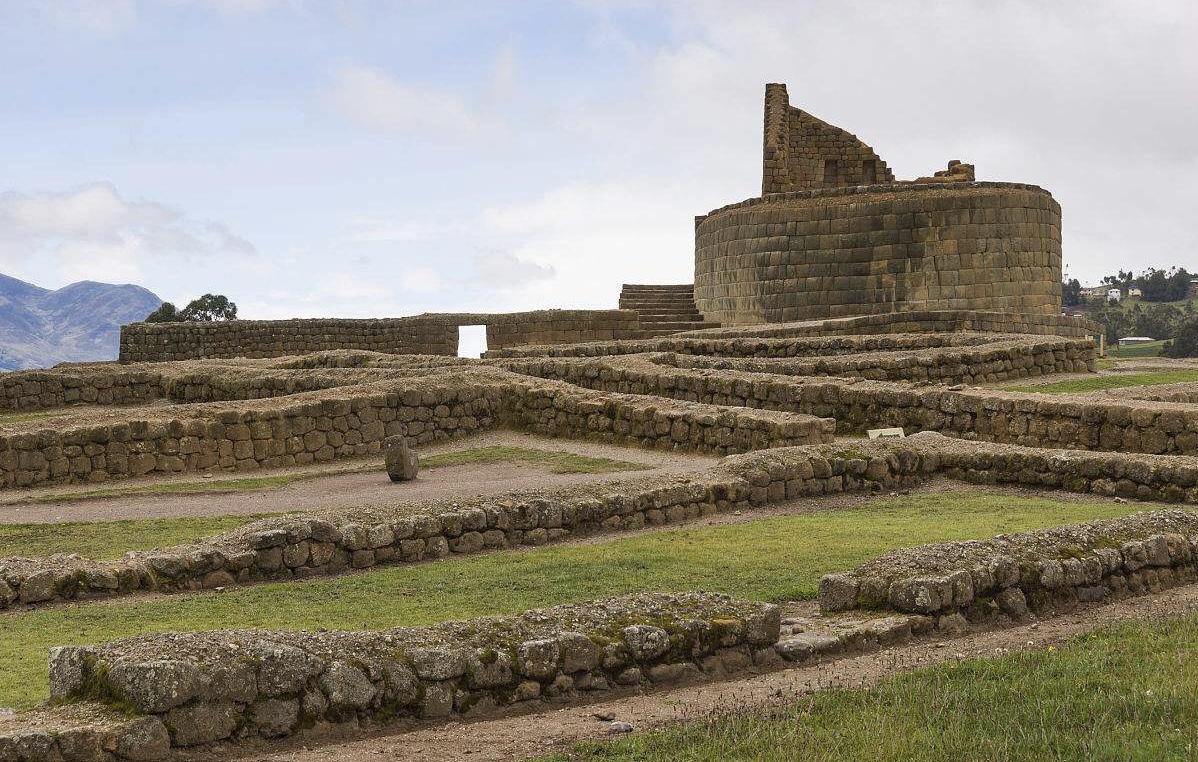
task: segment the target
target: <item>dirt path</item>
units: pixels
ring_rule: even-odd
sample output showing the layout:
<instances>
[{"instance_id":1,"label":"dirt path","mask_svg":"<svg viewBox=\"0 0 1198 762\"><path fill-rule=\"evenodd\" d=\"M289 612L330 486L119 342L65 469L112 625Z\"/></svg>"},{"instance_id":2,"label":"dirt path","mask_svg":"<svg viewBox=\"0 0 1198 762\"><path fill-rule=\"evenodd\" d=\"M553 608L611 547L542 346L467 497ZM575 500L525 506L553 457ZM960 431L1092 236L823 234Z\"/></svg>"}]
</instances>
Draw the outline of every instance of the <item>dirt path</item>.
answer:
<instances>
[{"instance_id":1,"label":"dirt path","mask_svg":"<svg viewBox=\"0 0 1198 762\"><path fill-rule=\"evenodd\" d=\"M567 749L580 741L606 738L608 722L594 718L595 713L609 715L632 724L638 731L705 716L716 711L766 708L788 704L803 694L830 687L872 685L889 675L952 660L994 656L1015 651L1044 648L1097 627L1124 621L1148 621L1198 610L1198 586L1190 586L1097 607L1089 607L1070 614L1012 628L974 633L950 640L926 640L810 666L751 676L740 680L691 686L650 694L606 694L599 702L577 704L536 713L537 708L482 721L433 726L414 724L396 727L360 740L310 739L265 751L249 751L220 757L245 762L372 762L382 759L457 762L508 762Z\"/></svg>"},{"instance_id":2,"label":"dirt path","mask_svg":"<svg viewBox=\"0 0 1198 762\"><path fill-rule=\"evenodd\" d=\"M553 488L617 482L651 476L692 474L710 467L718 458L701 454L651 450L564 439L554 439L513 432L497 431L419 449L421 456L497 445L566 452L597 458L609 458L645 465L646 470L591 474L556 474L532 465L520 463L471 464L424 469L416 481L394 485L386 476L381 458L362 459L303 469L282 469L221 475L203 481L217 489L222 480L288 474L328 474L303 479L278 488L202 494L160 493L42 503L14 502L64 491L62 487L32 490L4 497L12 502L0 504L0 523L53 523L67 521L101 521L188 516L247 515L447 498L465 498L510 491ZM80 486L79 490L200 481L199 473L169 478Z\"/></svg>"}]
</instances>

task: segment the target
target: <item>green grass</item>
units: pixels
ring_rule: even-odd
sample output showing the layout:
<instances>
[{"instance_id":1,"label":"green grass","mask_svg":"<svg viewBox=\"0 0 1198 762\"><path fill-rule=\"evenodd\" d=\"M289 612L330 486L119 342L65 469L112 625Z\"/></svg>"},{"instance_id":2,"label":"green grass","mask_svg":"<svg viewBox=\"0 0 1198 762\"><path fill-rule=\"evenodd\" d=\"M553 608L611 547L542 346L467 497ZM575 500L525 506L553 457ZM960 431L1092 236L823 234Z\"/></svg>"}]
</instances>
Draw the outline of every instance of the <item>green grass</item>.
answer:
<instances>
[{"instance_id":1,"label":"green grass","mask_svg":"<svg viewBox=\"0 0 1198 762\"><path fill-rule=\"evenodd\" d=\"M1123 373L1072 380L1040 385L1016 385L1001 387L1006 391L1031 392L1055 394L1062 393L1077 393L1136 386L1149 386L1185 382L1198 382L1198 370L1163 370L1132 373Z\"/></svg>"},{"instance_id":2,"label":"green grass","mask_svg":"<svg viewBox=\"0 0 1198 762\"><path fill-rule=\"evenodd\" d=\"M381 470L377 464L369 464L331 470L276 474L270 476L186 481L151 484L134 484L126 486L52 493L25 498L19 502L43 503L163 494L208 494L275 489L305 480L357 472ZM604 458L588 457L562 451L549 451L520 447L493 446L437 454L420 459L422 468L434 468L470 464L487 464L511 462L530 463L557 474L590 473L604 473L651 469L651 466Z\"/></svg>"},{"instance_id":3,"label":"green grass","mask_svg":"<svg viewBox=\"0 0 1198 762\"><path fill-rule=\"evenodd\" d=\"M1198 615L1152 624L1128 624L1099 630L1076 638L1059 648L941 665L889 678L876 688L823 691L807 697L788 708L755 714L730 712L611 742L582 744L570 753L545 758L542 762L717 762L728 760L787 762L791 760L906 762L1044 760L1063 762L1194 760L1198 752Z\"/></svg>"},{"instance_id":4,"label":"green grass","mask_svg":"<svg viewBox=\"0 0 1198 762\"><path fill-rule=\"evenodd\" d=\"M372 573L296 583L271 584L204 595L175 596L158 600L116 600L106 605L46 608L0 616L0 706L28 707L48 695L46 652L50 646L93 643L139 633L230 628L307 629L321 628L374 629L488 615L633 592L706 589L750 599L783 600L814 597L822 574L846 569L896 547L930 542L972 538L1129 513L1135 504L1076 503L988 494L976 489L879 499L859 508L769 519L736 525L659 532L592 545L554 546L527 551L486 554L421 565L387 567Z\"/></svg>"},{"instance_id":5,"label":"green grass","mask_svg":"<svg viewBox=\"0 0 1198 762\"><path fill-rule=\"evenodd\" d=\"M481 448L442 453L420 459L422 468L432 468L470 464L485 464L521 462L543 467L555 474L592 473L603 473L653 469L651 466L606 458L589 457L562 451L550 451L512 446L490 446Z\"/></svg>"},{"instance_id":6,"label":"green grass","mask_svg":"<svg viewBox=\"0 0 1198 762\"><path fill-rule=\"evenodd\" d=\"M1112 346L1108 347L1108 355L1115 359L1133 359L1138 358L1159 357L1166 339L1141 344L1123 347L1116 344Z\"/></svg>"},{"instance_id":7,"label":"green grass","mask_svg":"<svg viewBox=\"0 0 1198 762\"><path fill-rule=\"evenodd\" d=\"M57 417L65 414L60 411L31 412L27 413L17 413L9 411L0 411L0 425L18 424Z\"/></svg>"},{"instance_id":8,"label":"green grass","mask_svg":"<svg viewBox=\"0 0 1198 762\"><path fill-rule=\"evenodd\" d=\"M43 503L163 494L214 494L279 488L302 480L347 473L343 470L273 475L269 476L150 484L137 484L127 486L68 492L59 492L29 497L20 502Z\"/></svg>"},{"instance_id":9,"label":"green grass","mask_svg":"<svg viewBox=\"0 0 1198 762\"><path fill-rule=\"evenodd\" d=\"M256 515L243 516L197 517L115 521L111 522L80 522L25 524L0 524L0 558L19 556L42 556L58 553L76 553L90 558L101 559L120 558L127 550L143 550L189 543L199 538L210 536L250 522L261 517Z\"/></svg>"}]
</instances>

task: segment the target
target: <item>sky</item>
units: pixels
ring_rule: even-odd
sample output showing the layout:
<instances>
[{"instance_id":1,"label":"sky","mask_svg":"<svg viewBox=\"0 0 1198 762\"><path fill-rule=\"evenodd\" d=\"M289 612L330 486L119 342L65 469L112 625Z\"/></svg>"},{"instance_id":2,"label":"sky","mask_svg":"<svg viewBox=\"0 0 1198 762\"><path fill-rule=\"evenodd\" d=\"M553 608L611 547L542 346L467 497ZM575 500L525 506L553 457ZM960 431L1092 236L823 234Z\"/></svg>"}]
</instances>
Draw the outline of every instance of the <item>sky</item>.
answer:
<instances>
[{"instance_id":1,"label":"sky","mask_svg":"<svg viewBox=\"0 0 1198 762\"><path fill-rule=\"evenodd\" d=\"M394 316L424 312L614 307L621 283L689 283L693 276L693 217L760 193L764 83L787 82L792 104L853 132L877 150L900 179L928 175L955 158L976 164L978 179L1026 182L1046 187L1063 206L1064 256L1069 275L1089 284L1118 269L1198 265L1198 2L993 1L975 2L533 0L0 0L0 271L53 289L81 279L136 283L179 305L206 291L228 295L246 318Z\"/></svg>"}]
</instances>

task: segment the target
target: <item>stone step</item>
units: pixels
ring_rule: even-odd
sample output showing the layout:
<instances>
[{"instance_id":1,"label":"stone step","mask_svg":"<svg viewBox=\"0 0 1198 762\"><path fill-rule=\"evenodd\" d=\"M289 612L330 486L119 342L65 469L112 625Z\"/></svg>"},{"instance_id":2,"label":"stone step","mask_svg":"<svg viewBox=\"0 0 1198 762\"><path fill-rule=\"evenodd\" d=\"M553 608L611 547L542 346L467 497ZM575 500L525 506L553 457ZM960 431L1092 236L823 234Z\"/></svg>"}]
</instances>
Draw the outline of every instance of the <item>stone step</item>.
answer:
<instances>
[{"instance_id":1,"label":"stone step","mask_svg":"<svg viewBox=\"0 0 1198 762\"><path fill-rule=\"evenodd\" d=\"M659 285L651 284L623 284L622 289L624 292L637 291L683 291L693 293L694 288L693 284L663 284Z\"/></svg>"}]
</instances>

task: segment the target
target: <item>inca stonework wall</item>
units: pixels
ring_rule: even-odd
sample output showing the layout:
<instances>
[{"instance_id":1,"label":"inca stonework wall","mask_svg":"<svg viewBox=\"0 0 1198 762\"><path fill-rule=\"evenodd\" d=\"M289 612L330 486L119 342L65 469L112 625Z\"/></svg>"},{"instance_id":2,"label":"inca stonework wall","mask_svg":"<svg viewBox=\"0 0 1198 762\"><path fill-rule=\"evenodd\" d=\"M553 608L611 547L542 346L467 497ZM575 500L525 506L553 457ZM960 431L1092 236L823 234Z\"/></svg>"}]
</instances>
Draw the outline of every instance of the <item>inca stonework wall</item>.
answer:
<instances>
[{"instance_id":1,"label":"inca stonework wall","mask_svg":"<svg viewBox=\"0 0 1198 762\"><path fill-rule=\"evenodd\" d=\"M166 361L211 358L263 358L347 349L402 354L453 355L457 354L459 325L487 325L488 348L498 348L527 344L545 344L641 338L642 334L638 316L631 310L543 310L517 313L473 313L427 314L409 317L378 319L338 319L242 320L205 323L137 323L121 326L120 362Z\"/></svg>"},{"instance_id":2,"label":"inca stonework wall","mask_svg":"<svg viewBox=\"0 0 1198 762\"><path fill-rule=\"evenodd\" d=\"M696 223L695 302L705 318L727 325L770 323L917 310L983 310L1058 316L1061 297L1061 209L1049 193L1033 185L955 182L881 185L802 191L756 198L716 210Z\"/></svg>"},{"instance_id":3,"label":"inca stonework wall","mask_svg":"<svg viewBox=\"0 0 1198 762\"><path fill-rule=\"evenodd\" d=\"M893 173L872 148L847 131L829 124L799 109L790 107L786 85L771 83L766 86L762 195L811 188L865 185L894 180Z\"/></svg>"},{"instance_id":4,"label":"inca stonework wall","mask_svg":"<svg viewBox=\"0 0 1198 762\"><path fill-rule=\"evenodd\" d=\"M1044 189L1029 185L974 181L974 166L953 159L946 170L912 181L898 181L879 155L854 135L790 105L785 84L767 84L765 97L762 196L718 209L695 220L695 304L705 319L728 325L746 325L929 309L974 309L1036 315L1059 315L1061 303L1061 208Z\"/></svg>"}]
</instances>

